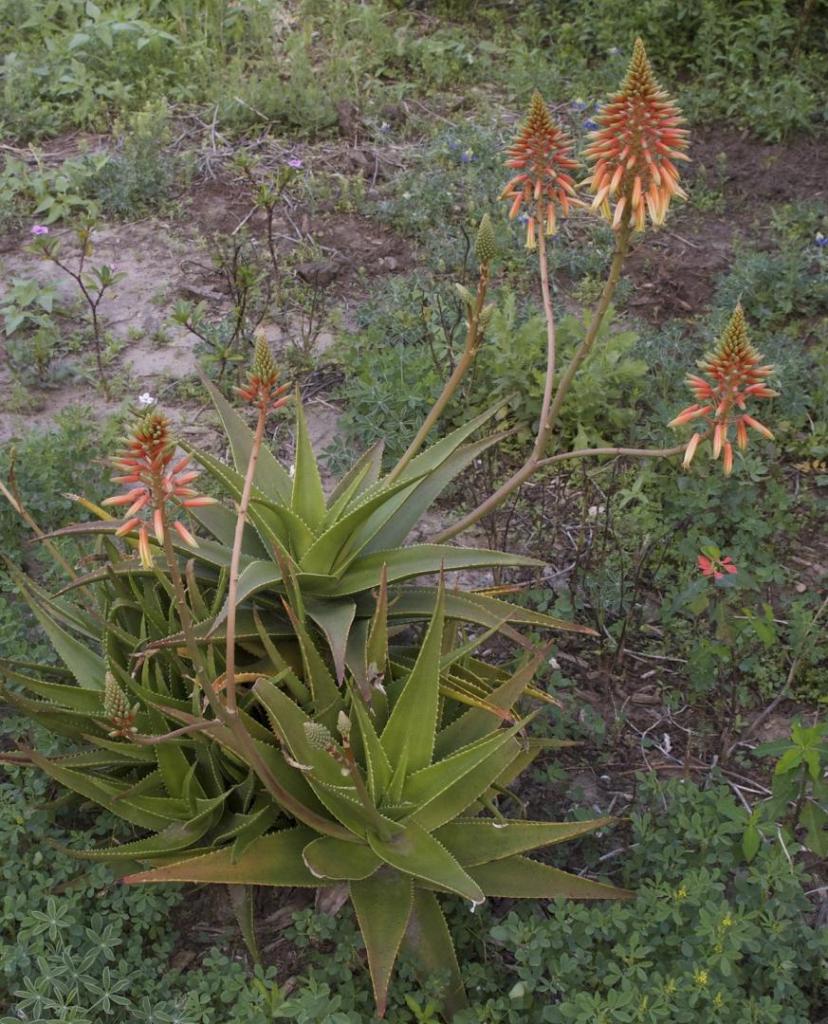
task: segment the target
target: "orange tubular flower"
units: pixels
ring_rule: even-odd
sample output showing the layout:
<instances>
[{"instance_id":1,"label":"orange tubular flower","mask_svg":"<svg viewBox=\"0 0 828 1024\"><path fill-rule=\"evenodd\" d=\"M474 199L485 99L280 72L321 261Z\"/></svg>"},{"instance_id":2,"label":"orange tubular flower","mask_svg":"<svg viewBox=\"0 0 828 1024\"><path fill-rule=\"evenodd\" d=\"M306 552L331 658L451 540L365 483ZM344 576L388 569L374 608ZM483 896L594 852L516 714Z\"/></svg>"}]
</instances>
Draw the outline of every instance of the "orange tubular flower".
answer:
<instances>
[{"instance_id":1,"label":"orange tubular flower","mask_svg":"<svg viewBox=\"0 0 828 1024\"><path fill-rule=\"evenodd\" d=\"M259 334L256 340L253 362L245 385L236 389L238 394L247 402L268 412L273 411L285 405L289 399L285 394L289 388L289 384L277 385L278 371L269 346L263 335Z\"/></svg>"},{"instance_id":2,"label":"orange tubular flower","mask_svg":"<svg viewBox=\"0 0 828 1024\"><path fill-rule=\"evenodd\" d=\"M584 182L594 194L593 209L599 209L616 231L627 224L639 232L645 228L647 213L654 225L662 225L672 196L687 198L679 183L679 174L674 161L690 159L685 155L688 132L680 127L684 122L679 110L655 79L641 38L635 41L630 67L620 89L595 117L600 129L589 134L593 141L585 150L585 157L594 164L592 173ZM609 203L615 199L614 212Z\"/></svg>"},{"instance_id":3,"label":"orange tubular flower","mask_svg":"<svg viewBox=\"0 0 828 1024\"><path fill-rule=\"evenodd\" d=\"M548 235L554 234L556 227L556 206L560 206L564 217L568 214L570 206L577 203L574 180L569 172L579 166L572 153L572 142L554 121L540 93L535 91L532 98L528 115L509 150L506 166L519 172L505 187L500 197L513 200L509 215L511 220L517 216L523 203L527 203L527 247L533 249L536 245L536 229L542 229ZM543 221L543 225L535 225L539 216Z\"/></svg>"},{"instance_id":4,"label":"orange tubular flower","mask_svg":"<svg viewBox=\"0 0 828 1024\"><path fill-rule=\"evenodd\" d=\"M686 382L698 401L684 409L668 425L674 428L693 421L704 421L709 429L706 435L695 433L686 447L684 466L689 465L701 440L712 435L712 452L714 460L722 457L724 474L729 476L733 465L733 446L730 440L731 427L735 432L735 442L742 452L748 447L748 427L770 440L774 438L772 432L745 411L748 400L776 397L777 393L766 385L766 379L773 371L772 365L762 365L762 356L749 342L745 318L741 305L737 305L732 317L713 351L705 355L698 365L705 376L689 374Z\"/></svg>"},{"instance_id":5,"label":"orange tubular flower","mask_svg":"<svg viewBox=\"0 0 828 1024\"><path fill-rule=\"evenodd\" d=\"M129 485L127 492L106 499L102 504L110 506L128 506L124 514L124 521L116 531L116 537L137 532L139 555L143 566L150 569L153 563L149 534L150 522L138 513L152 511L152 528L159 545L164 539L164 508L170 501L186 508L207 506L215 503L215 499L199 495L190 485L199 475L199 471L188 468L190 459L188 455L175 459L175 445L171 437L169 420L160 412L151 410L142 417L123 448L111 463L124 474L113 477L113 482ZM198 546L195 538L183 523L175 521L171 524L184 542L191 546Z\"/></svg>"}]
</instances>

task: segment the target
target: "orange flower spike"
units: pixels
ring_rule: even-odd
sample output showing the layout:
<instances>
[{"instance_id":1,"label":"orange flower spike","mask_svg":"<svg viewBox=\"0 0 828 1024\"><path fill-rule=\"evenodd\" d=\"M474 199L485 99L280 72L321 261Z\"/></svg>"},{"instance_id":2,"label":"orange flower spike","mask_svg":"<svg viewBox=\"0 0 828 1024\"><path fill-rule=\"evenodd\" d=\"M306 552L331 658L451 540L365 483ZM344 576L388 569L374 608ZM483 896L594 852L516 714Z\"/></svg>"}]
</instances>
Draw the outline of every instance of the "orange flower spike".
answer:
<instances>
[{"instance_id":1,"label":"orange flower spike","mask_svg":"<svg viewBox=\"0 0 828 1024\"><path fill-rule=\"evenodd\" d=\"M696 398L708 401L706 405L694 404L685 409L668 424L673 428L703 418L709 427L707 436L712 436L712 456L717 460L721 454L724 474L730 475L733 465L733 447L730 439L731 429L735 430L735 442L740 451L745 451L748 444L748 427L771 441L774 436L770 430L745 411L748 401L775 397L777 393L765 384L764 379L774 370L771 365L762 365L762 356L749 342L746 322L741 305L737 305L728 324L716 345L698 364L705 376L689 375L687 383ZM703 436L696 432L687 447L683 465L688 466Z\"/></svg>"},{"instance_id":2,"label":"orange flower spike","mask_svg":"<svg viewBox=\"0 0 828 1024\"><path fill-rule=\"evenodd\" d=\"M532 97L528 114L508 151L506 166L520 172L507 183L500 198L512 200L508 218L516 218L525 202L527 207L527 248L535 248L536 231L541 230L550 236L556 231L556 206L566 217L572 204L577 203L575 182L570 172L579 166L574 158L572 141L554 121L540 93L536 90ZM542 223L535 224L539 216Z\"/></svg>"},{"instance_id":3,"label":"orange flower spike","mask_svg":"<svg viewBox=\"0 0 828 1024\"><path fill-rule=\"evenodd\" d=\"M128 491L105 499L103 504L109 506L130 505L124 514L124 521L115 532L116 537L137 533L139 557L144 568L152 568L153 558L150 543L150 524L157 544L164 544L165 507L171 502L184 507L198 507L216 503L214 498L199 495L189 486L199 475L198 471L189 468L189 456L185 455L174 461L175 445L171 435L169 420L157 410L150 410L140 420L120 451L112 461L116 468L130 472L112 478L114 482L130 484ZM196 547L195 538L181 523L171 522L186 543ZM149 518L145 519L140 515L146 508ZM166 521L170 522L168 511Z\"/></svg>"},{"instance_id":4,"label":"orange flower spike","mask_svg":"<svg viewBox=\"0 0 828 1024\"><path fill-rule=\"evenodd\" d=\"M688 132L679 126L684 123L678 108L656 81L641 38L635 42L629 69L620 89L594 117L600 128L590 134L593 141L585 150L585 156L593 165L592 173L585 181L594 195L592 206L611 222L614 229L631 226L637 231L644 230L648 214L654 226L663 224L672 196L687 198L679 183L679 173L673 161L687 160ZM615 210L611 209L611 201L615 199Z\"/></svg>"}]
</instances>

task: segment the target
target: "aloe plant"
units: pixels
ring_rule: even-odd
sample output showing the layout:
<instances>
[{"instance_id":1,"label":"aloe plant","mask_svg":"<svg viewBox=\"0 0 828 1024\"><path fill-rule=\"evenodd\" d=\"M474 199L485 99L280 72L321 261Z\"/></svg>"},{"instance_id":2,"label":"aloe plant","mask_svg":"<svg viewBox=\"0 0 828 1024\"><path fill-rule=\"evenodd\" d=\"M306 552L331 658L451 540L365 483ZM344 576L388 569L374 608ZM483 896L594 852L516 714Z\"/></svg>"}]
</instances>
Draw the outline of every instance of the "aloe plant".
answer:
<instances>
[{"instance_id":1,"label":"aloe plant","mask_svg":"<svg viewBox=\"0 0 828 1024\"><path fill-rule=\"evenodd\" d=\"M396 955L405 943L424 972L448 966L452 978L443 1006L448 1018L463 1002L462 984L438 894L457 894L475 906L489 896L622 898L626 892L553 869L524 854L608 824L609 819L572 823L508 821L501 812L512 782L551 741L529 740L523 702L554 700L532 685L533 672L548 650L531 652L514 672L485 664L474 652L497 629L519 638L512 624L579 628L484 595L446 590L448 571L484 566L533 564L531 560L493 552L433 545L400 546L428 504L489 442L467 440L492 414L487 413L380 478L380 451L369 452L326 498L299 401L296 405L296 464L292 478L263 445L265 417L285 401L270 354L261 342L243 394L259 409L253 432L219 393L209 388L230 440L235 469L200 451L178 455L167 418L153 409L142 417L114 462L127 489L104 504L127 507L122 521L86 501L102 520L59 532L94 535L103 568L72 580L54 597L10 565L9 572L65 664L65 669L0 661L0 697L79 745L70 755L51 759L27 749L3 757L38 767L79 796L96 802L146 834L132 841L82 855L119 864L128 882L196 881L228 885L250 949L256 949L249 886L346 886L365 940L378 1010L383 1015ZM236 512L195 492L191 459L198 460L236 506ZM197 540L179 517L190 514L211 537ZM439 585L410 587L409 579L438 572ZM422 638L399 626L423 622ZM138 550L124 554L118 539Z\"/></svg>"},{"instance_id":2,"label":"aloe plant","mask_svg":"<svg viewBox=\"0 0 828 1024\"><path fill-rule=\"evenodd\" d=\"M51 598L20 576L17 581L67 666L67 671L26 669L3 663L3 697L50 729L83 742L76 754L50 759L28 749L15 756L148 833L136 841L82 855L121 865L128 882L194 882L244 886L320 887L346 884L365 942L378 1011L382 1016L396 956L404 945L424 972L448 968L452 977L443 1008L448 1017L464 1003L462 982L438 896L456 893L474 907L490 896L518 898L622 898L624 891L552 868L525 854L608 825L610 818L565 823L507 820L498 806L511 784L542 749L566 744L527 738L527 726L536 712L518 718L514 710L545 652L539 652L513 672L493 668L474 657L475 642L460 642L446 612L446 587L438 585L435 610L420 644L406 650L388 645L387 594L381 586L368 631L369 656L384 668L382 681L363 689L351 675L341 687L307 630L297 618L301 665L263 656L256 671L240 674L239 716L276 786L265 786L234 731L204 708L204 695L191 688L190 667L175 645L154 643L174 626L175 604L144 578L116 576L100 586L98 611L90 613ZM476 692L480 706L464 707L443 695L446 685ZM105 656L67 631L93 637L102 624ZM219 641L208 642L205 656L219 677ZM219 589L212 596L214 608L223 598ZM204 599L194 581L195 604Z\"/></svg>"},{"instance_id":3,"label":"aloe plant","mask_svg":"<svg viewBox=\"0 0 828 1024\"><path fill-rule=\"evenodd\" d=\"M434 612L436 592L434 585L411 585L411 581L438 573L497 567L542 566L536 559L484 549L433 544L405 544L406 538L447 486L501 435L469 440L496 413L496 407L477 417L415 457L393 480L381 477L382 444L364 454L326 497L300 400L296 399L295 464L292 476L264 445L258 453L247 524L242 537L238 582L235 595L237 643L255 642L263 631L255 610L271 636L293 637L293 627L281 604L288 592L286 573L293 577L307 616L325 637L338 681L349 671L364 685L372 670L364 655L374 591L384 577L389 585L389 615L396 625L425 620ZM226 433L234 464L230 467L208 453L185 445L229 503L239 504L256 437L239 414L211 383L204 380ZM483 593L454 590L445 594L448 617L483 627L504 629L515 641L520 639L513 627L519 625L591 633L588 628L515 605ZM212 587L230 567L237 517L225 504L189 509L207 535L195 549L180 537L173 541L179 554L194 561L197 580ZM139 570L137 558L130 554L68 584L69 589L98 581L111 574L131 576ZM104 509L84 502L103 521L67 527L57 535L115 533L121 524ZM223 637L227 603L218 612L195 623L198 637Z\"/></svg>"}]
</instances>

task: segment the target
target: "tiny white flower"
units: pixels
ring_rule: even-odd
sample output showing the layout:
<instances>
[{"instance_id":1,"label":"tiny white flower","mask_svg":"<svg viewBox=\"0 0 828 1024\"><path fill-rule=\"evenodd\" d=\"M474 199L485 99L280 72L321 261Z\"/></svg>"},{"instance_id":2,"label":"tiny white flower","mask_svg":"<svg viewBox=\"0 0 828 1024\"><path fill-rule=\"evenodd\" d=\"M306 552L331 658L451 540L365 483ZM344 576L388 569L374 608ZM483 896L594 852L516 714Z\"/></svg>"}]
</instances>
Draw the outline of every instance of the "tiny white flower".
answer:
<instances>
[{"instance_id":1,"label":"tiny white flower","mask_svg":"<svg viewBox=\"0 0 828 1024\"><path fill-rule=\"evenodd\" d=\"M150 392L145 392L138 396L138 403L140 407L145 408L154 404L155 400L154 396Z\"/></svg>"},{"instance_id":2,"label":"tiny white flower","mask_svg":"<svg viewBox=\"0 0 828 1024\"><path fill-rule=\"evenodd\" d=\"M291 464L289 467L289 475L292 479L293 478L295 473L295 464Z\"/></svg>"},{"instance_id":3,"label":"tiny white flower","mask_svg":"<svg viewBox=\"0 0 828 1024\"><path fill-rule=\"evenodd\" d=\"M670 735L668 733L664 733L661 748L662 752L666 754L670 753L672 748L671 739Z\"/></svg>"}]
</instances>

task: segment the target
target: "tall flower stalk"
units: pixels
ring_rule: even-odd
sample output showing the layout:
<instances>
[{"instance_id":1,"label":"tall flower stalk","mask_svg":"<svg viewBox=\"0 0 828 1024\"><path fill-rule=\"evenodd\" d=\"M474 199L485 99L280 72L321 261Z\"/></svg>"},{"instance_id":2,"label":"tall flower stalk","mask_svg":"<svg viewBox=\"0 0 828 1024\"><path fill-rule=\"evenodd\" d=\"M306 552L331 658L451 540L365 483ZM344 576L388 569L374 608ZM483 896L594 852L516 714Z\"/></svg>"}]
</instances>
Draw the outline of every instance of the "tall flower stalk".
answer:
<instances>
[{"instance_id":1,"label":"tall flower stalk","mask_svg":"<svg viewBox=\"0 0 828 1024\"><path fill-rule=\"evenodd\" d=\"M547 330L547 365L540 417L533 447L525 462L483 502L435 538L439 543L457 535L496 509L538 470L557 461L610 454L665 458L682 452L682 446L660 449L603 448L585 449L548 456L546 450L575 376L592 351L619 282L633 230L644 230L647 209L654 224L662 224L672 195L683 196L673 159L683 159L688 140L678 110L656 82L640 38L620 90L598 116L599 130L586 154L596 165L586 181L596 194L592 206L612 221L616 243L609 272L584 337L557 382L554 312L550 294L546 236L555 232L557 204L565 215L573 205L580 205L569 172L577 167L564 134L555 124L539 93L533 95L528 116L508 152L507 167L521 171L505 187L501 197L511 200L510 217L516 216L523 205L533 203L527 229L527 247L537 250L539 275Z\"/></svg>"},{"instance_id":2,"label":"tall flower stalk","mask_svg":"<svg viewBox=\"0 0 828 1024\"><path fill-rule=\"evenodd\" d=\"M257 410L257 422L237 514L229 574L227 605L226 658L225 681L227 712L234 717L237 713L235 665L235 632L239 568L244 529L246 524L256 467L268 416L287 402L285 395L288 385L278 385L278 373L266 339L260 334L256 342L253 362L246 383L238 389L239 395Z\"/></svg>"}]
</instances>

